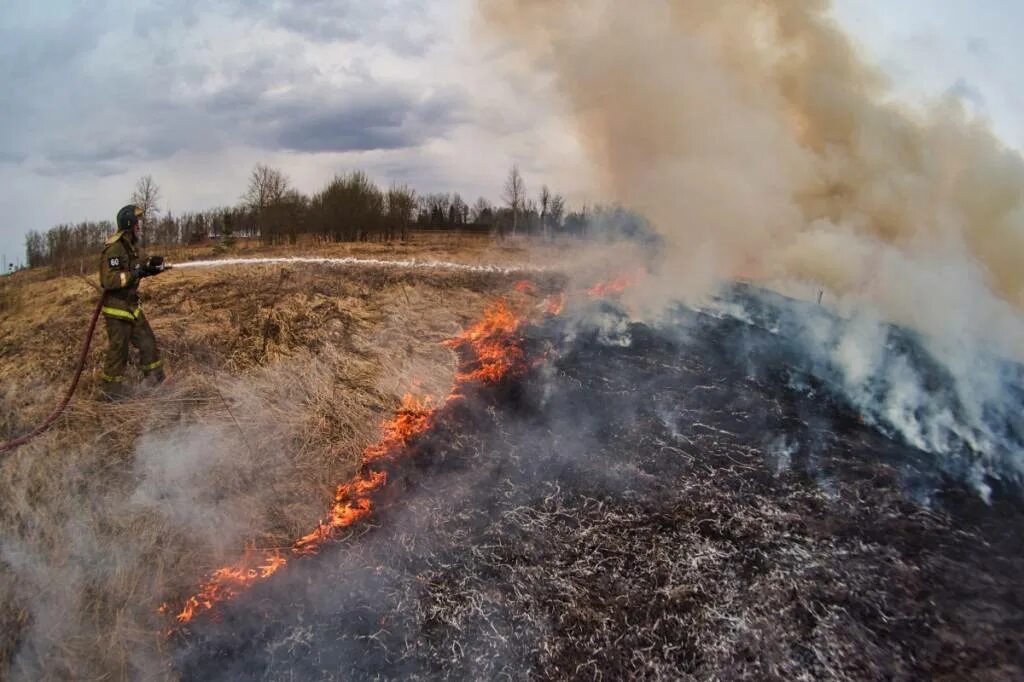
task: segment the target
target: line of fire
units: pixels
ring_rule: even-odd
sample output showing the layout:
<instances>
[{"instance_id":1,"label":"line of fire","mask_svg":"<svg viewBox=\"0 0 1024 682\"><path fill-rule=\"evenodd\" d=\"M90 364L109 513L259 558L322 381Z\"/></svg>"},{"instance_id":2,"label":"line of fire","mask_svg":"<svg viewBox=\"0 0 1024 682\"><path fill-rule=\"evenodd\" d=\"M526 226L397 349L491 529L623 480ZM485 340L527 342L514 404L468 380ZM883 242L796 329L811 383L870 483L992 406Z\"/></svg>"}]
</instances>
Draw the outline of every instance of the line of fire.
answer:
<instances>
[{"instance_id":1,"label":"line of fire","mask_svg":"<svg viewBox=\"0 0 1024 682\"><path fill-rule=\"evenodd\" d=\"M184 624L221 602L232 599L253 584L271 577L288 564L289 559L314 554L339 531L361 521L372 512L372 495L386 484L388 476L381 466L403 455L409 442L429 429L439 413L448 405L463 398L463 387L477 383L495 384L511 373L523 371L527 362L518 333L525 311L517 311L503 298L490 305L480 320L443 344L460 355L460 362L450 394L436 404L430 396L421 398L406 393L394 417L381 423L381 438L362 453L359 473L354 478L338 485L328 516L312 531L298 539L286 551L276 548L264 551L250 546L237 563L216 569L194 595L189 596L177 610L168 602L159 607L160 613L174 613L175 623ZM591 295L600 295L608 291L622 291L626 286L624 277L607 284L599 283L587 291ZM559 314L564 295L558 293L539 304L543 314ZM516 292L534 292L534 285L526 279L515 283Z\"/></svg>"}]
</instances>

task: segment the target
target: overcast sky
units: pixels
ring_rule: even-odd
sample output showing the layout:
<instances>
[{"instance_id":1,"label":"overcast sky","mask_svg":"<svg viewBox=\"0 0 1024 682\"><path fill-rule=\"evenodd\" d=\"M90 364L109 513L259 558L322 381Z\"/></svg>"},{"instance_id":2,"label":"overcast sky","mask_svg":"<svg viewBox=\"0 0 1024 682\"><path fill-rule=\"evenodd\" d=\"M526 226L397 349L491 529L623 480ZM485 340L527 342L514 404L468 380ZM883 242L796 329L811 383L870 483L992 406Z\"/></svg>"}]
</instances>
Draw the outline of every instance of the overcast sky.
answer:
<instances>
[{"instance_id":1,"label":"overcast sky","mask_svg":"<svg viewBox=\"0 0 1024 682\"><path fill-rule=\"evenodd\" d=\"M496 201L507 167L518 162L531 192L543 182L579 201L589 183L580 149L563 123L551 113L547 94L504 81L495 65L502 55L482 38L471 0L416 2L409 0L138 0L2 0L0 18L0 251L11 260L24 259L24 232L85 219L111 219L141 175L152 174L162 190L162 208L176 212L236 203L254 163L264 162L283 169L301 191L315 192L336 172L365 169L380 183L407 183L419 191L459 191L470 202L481 194ZM1008 0L837 0L835 14L871 57L889 74L899 96L911 102L950 91L964 98L978 114L989 116L1006 143L1024 149L1024 89L1017 65L1024 62L1024 46L1014 30L1024 24L1024 3Z\"/></svg>"}]
</instances>

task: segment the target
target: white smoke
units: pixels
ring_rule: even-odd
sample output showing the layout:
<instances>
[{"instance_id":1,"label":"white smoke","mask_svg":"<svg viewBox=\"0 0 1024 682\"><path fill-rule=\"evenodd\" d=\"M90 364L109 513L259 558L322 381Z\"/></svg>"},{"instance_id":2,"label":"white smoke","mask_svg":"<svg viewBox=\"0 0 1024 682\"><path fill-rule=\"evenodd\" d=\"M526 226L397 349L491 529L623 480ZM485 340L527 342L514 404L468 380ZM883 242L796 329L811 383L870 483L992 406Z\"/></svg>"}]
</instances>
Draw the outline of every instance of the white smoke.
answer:
<instances>
[{"instance_id":1,"label":"white smoke","mask_svg":"<svg viewBox=\"0 0 1024 682\"><path fill-rule=\"evenodd\" d=\"M858 411L865 422L923 452L932 453L936 467L972 485L987 500L991 492L990 479L1013 485L1024 485L1024 392L1021 388L1024 368L1000 355L995 347L965 335L955 344L948 337L926 334L886 322L877 309L843 299L836 305L847 314L837 314L836 310L754 289L736 299L726 295L710 299L701 310L717 318L729 318L760 328L775 337L770 343L790 348L796 371L814 374Z\"/></svg>"}]
</instances>

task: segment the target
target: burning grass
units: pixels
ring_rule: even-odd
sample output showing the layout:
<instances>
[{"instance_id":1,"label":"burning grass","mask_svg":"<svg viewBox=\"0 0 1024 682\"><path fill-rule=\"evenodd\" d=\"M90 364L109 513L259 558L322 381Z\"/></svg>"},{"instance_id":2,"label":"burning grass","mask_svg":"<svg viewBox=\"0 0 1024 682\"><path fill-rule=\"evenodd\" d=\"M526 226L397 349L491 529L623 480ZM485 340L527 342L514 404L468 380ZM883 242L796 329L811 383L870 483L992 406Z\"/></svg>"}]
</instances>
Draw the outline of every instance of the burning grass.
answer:
<instances>
[{"instance_id":1,"label":"burning grass","mask_svg":"<svg viewBox=\"0 0 1024 682\"><path fill-rule=\"evenodd\" d=\"M0 481L3 530L0 620L10 633L0 648L13 677L360 678L650 678L809 679L1019 677L1024 666L1020 621L1024 561L1018 540L1024 509L1003 496L989 509L925 456L875 429L825 384L801 375L782 348L744 332L740 321L692 313L677 335L634 323L600 302L574 327L574 315L524 330L518 312L499 304L479 325L465 325L494 293L495 281L468 273L330 272L262 267L239 273L173 273L153 281L161 305L147 308L168 351L176 383L115 408L81 398L57 428L3 463ZM3 330L41 363L47 352L64 358L56 338L28 351L34 329L22 299L7 296L2 303L23 322ZM506 281L500 283L539 314L561 310L566 301L540 285ZM58 308L89 300L85 292L59 293L59 283L36 282ZM5 361L0 375L25 383L41 374ZM429 404L399 397L409 393L449 396ZM187 619L168 640L167 625L190 608ZM617 295L614 281L597 293L578 295Z\"/></svg>"},{"instance_id":2,"label":"burning grass","mask_svg":"<svg viewBox=\"0 0 1024 682\"><path fill-rule=\"evenodd\" d=\"M372 510L371 496L387 483L387 473L380 468L405 454L411 440L421 437L431 427L440 407L435 407L431 399L419 400L407 393L396 414L382 423L380 440L364 449L356 475L337 486L328 517L320 522L315 529L291 543L289 555L306 556L316 553L339 532L366 518ZM522 351L517 333L522 321L503 298L485 310L482 319L443 344L464 353L463 368L455 373L455 383L443 404L462 399L461 392L466 385L476 382L497 383L513 369L522 369ZM270 577L288 563L288 557L277 548L261 551L248 547L241 560L234 564L217 569L193 596L187 598L175 617L177 624L188 623L197 615L235 597L254 584ZM163 604L160 613L169 613L169 604Z\"/></svg>"},{"instance_id":3,"label":"burning grass","mask_svg":"<svg viewBox=\"0 0 1024 682\"><path fill-rule=\"evenodd\" d=\"M630 343L607 338L603 322L590 329L524 331L528 357L554 343L550 361L488 388L473 390L446 410L389 472L390 485L378 498L373 524L363 524L313 560L296 565L226 608L222 620L196 625L176 661L188 678L413 679L637 679L825 679L1018 678L1024 668L1019 606L1024 595L1024 555L1017 540L1024 509L1010 498L989 508L955 480L932 479L932 505L918 503L913 481L927 475L929 463L865 425L826 393L795 392L783 382L747 375L742 361L716 335L729 327L712 321L708 330L681 341L634 324L623 330ZM781 432L802 443L784 463L775 442Z\"/></svg>"},{"instance_id":4,"label":"burning grass","mask_svg":"<svg viewBox=\"0 0 1024 682\"><path fill-rule=\"evenodd\" d=\"M166 619L154 610L164 599L189 593L203 576L249 552L264 558L268 548L286 548L314 526L338 491L336 483L357 474L360 454L378 439L378 425L408 393L446 395L455 359L439 342L451 336L512 282L484 274L251 267L212 271L171 272L146 282L146 309L169 364L171 380L157 391L140 387L130 400L113 406L97 400L98 368L105 343L101 331L77 396L57 426L0 463L0 622L5 624L0 644L0 669L13 678L36 679L161 677L167 674L164 656ZM0 433L5 437L26 430L51 408L68 377L96 291L82 278L21 278L19 286L3 283L4 324L0 331ZM276 571L274 561L260 560L235 578Z\"/></svg>"}]
</instances>

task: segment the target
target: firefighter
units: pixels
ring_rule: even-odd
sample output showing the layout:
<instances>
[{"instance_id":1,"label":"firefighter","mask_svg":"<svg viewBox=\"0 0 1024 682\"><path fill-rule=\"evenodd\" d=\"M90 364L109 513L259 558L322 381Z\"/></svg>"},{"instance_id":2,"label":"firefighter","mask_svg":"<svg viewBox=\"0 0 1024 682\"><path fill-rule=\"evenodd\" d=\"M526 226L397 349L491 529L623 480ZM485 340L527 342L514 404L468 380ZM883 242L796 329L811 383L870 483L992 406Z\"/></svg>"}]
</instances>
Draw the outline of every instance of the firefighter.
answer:
<instances>
[{"instance_id":1,"label":"firefighter","mask_svg":"<svg viewBox=\"0 0 1024 682\"><path fill-rule=\"evenodd\" d=\"M158 274L165 269L163 257L154 256L146 260L139 245L142 210L134 205L127 205L118 212L116 219L117 231L106 240L100 263L100 281L105 294L102 310L105 320L109 344L104 363L102 375L104 397L114 400L126 396L125 371L129 356L129 343L139 349L140 365L146 381L154 385L162 382L166 376L155 337L141 308L138 291L141 278Z\"/></svg>"}]
</instances>

